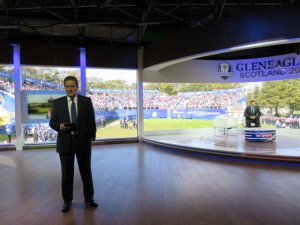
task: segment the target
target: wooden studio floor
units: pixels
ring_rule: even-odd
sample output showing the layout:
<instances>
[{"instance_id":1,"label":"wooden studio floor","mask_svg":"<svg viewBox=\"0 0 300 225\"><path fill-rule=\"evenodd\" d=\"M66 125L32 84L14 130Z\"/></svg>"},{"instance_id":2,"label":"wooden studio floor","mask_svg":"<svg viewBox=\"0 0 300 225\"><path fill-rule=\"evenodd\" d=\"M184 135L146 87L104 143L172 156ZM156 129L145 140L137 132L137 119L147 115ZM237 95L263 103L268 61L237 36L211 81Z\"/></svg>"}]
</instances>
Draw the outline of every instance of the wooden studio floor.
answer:
<instances>
[{"instance_id":1,"label":"wooden studio floor","mask_svg":"<svg viewBox=\"0 0 300 225\"><path fill-rule=\"evenodd\" d=\"M272 164L247 163L228 159L220 159L200 157L141 144L122 144L93 146L92 166L94 179L95 193L95 200L101 205L96 209L92 209L84 205L82 193L82 186L77 167L75 175L73 209L68 213L61 213L62 203L60 185L60 164L58 156L54 149L27 150L21 151L0 151L0 225L71 225L75 224L84 225L184 225L300 225L300 167Z\"/></svg>"}]
</instances>

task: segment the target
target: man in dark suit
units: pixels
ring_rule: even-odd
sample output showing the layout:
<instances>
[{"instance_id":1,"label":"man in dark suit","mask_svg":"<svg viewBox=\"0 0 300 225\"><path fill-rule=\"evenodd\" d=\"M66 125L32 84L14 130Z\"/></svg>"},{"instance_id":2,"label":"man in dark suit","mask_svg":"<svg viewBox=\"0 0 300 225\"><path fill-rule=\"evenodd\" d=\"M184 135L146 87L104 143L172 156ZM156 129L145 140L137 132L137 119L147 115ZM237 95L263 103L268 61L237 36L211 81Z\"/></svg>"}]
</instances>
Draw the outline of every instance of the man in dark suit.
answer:
<instances>
[{"instance_id":1,"label":"man in dark suit","mask_svg":"<svg viewBox=\"0 0 300 225\"><path fill-rule=\"evenodd\" d=\"M94 208L98 207L98 205L94 200L94 191L91 167L91 141L95 140L96 132L96 127L94 110L91 99L88 97L82 96L77 94L78 86L78 81L76 77L69 76L64 79L64 85L67 96L59 98L53 101L53 107L49 126L58 132L56 149L59 154L61 163L62 181L62 195L64 202L62 212L69 212L72 206L73 194L74 166L75 156L76 154L76 157L83 184L83 192L86 204ZM70 126L70 122L75 123L75 126Z\"/></svg>"},{"instance_id":2,"label":"man in dark suit","mask_svg":"<svg viewBox=\"0 0 300 225\"><path fill-rule=\"evenodd\" d=\"M252 127L251 124L254 123L255 125L255 127L260 127L260 120L261 112L259 108L254 100L251 100L250 103L250 105L246 107L244 114L246 121L246 127Z\"/></svg>"}]
</instances>

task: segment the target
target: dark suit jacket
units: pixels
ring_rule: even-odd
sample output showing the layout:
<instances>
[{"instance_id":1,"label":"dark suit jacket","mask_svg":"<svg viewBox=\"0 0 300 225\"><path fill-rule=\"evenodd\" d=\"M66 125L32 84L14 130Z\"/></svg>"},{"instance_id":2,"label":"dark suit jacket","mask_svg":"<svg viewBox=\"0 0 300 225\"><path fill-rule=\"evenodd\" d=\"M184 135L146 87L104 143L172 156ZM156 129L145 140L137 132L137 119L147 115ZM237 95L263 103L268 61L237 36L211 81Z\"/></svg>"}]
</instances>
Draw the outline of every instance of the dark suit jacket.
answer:
<instances>
[{"instance_id":1,"label":"dark suit jacket","mask_svg":"<svg viewBox=\"0 0 300 225\"><path fill-rule=\"evenodd\" d=\"M69 123L70 121L67 96L62 97L55 100L54 99L52 113L49 126L58 132L57 144L56 149L58 153L67 153L71 150L71 146L75 146L76 150L81 151L85 149L91 147L91 141L95 140L96 134L96 127L94 110L91 99L88 97L77 95L77 113L77 121L79 136L73 139L71 132L65 132L60 130L60 123Z\"/></svg>"},{"instance_id":2,"label":"dark suit jacket","mask_svg":"<svg viewBox=\"0 0 300 225\"><path fill-rule=\"evenodd\" d=\"M251 112L251 106L247 106L245 110L244 115L246 119L250 119L250 116L256 116L256 120L257 118L258 120L261 115L261 112L259 108L259 106L255 106L254 109L254 113Z\"/></svg>"}]
</instances>

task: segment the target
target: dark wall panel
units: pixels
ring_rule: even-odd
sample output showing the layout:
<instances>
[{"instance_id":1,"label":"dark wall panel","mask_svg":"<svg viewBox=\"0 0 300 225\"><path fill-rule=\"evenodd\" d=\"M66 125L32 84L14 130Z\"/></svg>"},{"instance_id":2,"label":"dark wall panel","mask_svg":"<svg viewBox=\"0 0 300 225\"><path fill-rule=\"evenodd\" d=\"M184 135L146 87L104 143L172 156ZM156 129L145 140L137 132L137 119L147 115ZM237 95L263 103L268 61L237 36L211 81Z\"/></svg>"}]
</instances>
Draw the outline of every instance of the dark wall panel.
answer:
<instances>
[{"instance_id":1,"label":"dark wall panel","mask_svg":"<svg viewBox=\"0 0 300 225\"><path fill-rule=\"evenodd\" d=\"M12 64L13 62L13 47L8 45L7 41L4 41L0 40L0 64Z\"/></svg>"},{"instance_id":2,"label":"dark wall panel","mask_svg":"<svg viewBox=\"0 0 300 225\"><path fill-rule=\"evenodd\" d=\"M76 45L69 44L53 43L41 43L25 42L21 44L20 48L21 50L21 64L28 65L35 65L56 66L79 66L79 51Z\"/></svg>"},{"instance_id":3,"label":"dark wall panel","mask_svg":"<svg viewBox=\"0 0 300 225\"><path fill-rule=\"evenodd\" d=\"M288 39L300 37L300 29L298 29L300 18L300 4L293 4L292 7L271 8L250 11L221 21L195 28L182 32L180 32L144 48L144 67L148 67L160 63L196 54L214 51L240 45L265 41L276 40L284 38Z\"/></svg>"},{"instance_id":4,"label":"dark wall panel","mask_svg":"<svg viewBox=\"0 0 300 225\"><path fill-rule=\"evenodd\" d=\"M23 42L20 43L21 59L21 65L55 66L78 67L80 64L80 52L78 49L76 44L58 43ZM115 68L120 68L137 69L137 52L135 48L118 47L96 46L88 45L86 49L87 59L86 57L88 67ZM4 64L13 63L13 47L9 46L7 40L0 40L0 64Z\"/></svg>"},{"instance_id":5,"label":"dark wall panel","mask_svg":"<svg viewBox=\"0 0 300 225\"><path fill-rule=\"evenodd\" d=\"M137 50L134 48L117 47L97 46L87 46L86 52L87 54L87 66L90 67L98 67L119 68L127 68L136 69L137 67Z\"/></svg>"}]
</instances>

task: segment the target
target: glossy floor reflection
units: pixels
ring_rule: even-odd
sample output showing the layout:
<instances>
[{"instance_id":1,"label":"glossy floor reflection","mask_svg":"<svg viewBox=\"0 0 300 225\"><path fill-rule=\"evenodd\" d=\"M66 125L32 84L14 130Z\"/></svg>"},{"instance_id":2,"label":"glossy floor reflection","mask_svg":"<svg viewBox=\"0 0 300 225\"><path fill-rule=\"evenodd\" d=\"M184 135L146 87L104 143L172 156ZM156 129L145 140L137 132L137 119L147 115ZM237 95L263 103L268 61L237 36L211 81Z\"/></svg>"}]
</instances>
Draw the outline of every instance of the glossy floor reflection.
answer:
<instances>
[{"instance_id":1,"label":"glossy floor reflection","mask_svg":"<svg viewBox=\"0 0 300 225\"><path fill-rule=\"evenodd\" d=\"M169 134L151 135L145 136L146 139L167 144L181 146L187 148L191 147L193 149L217 151L221 153L235 153L243 156L256 157L254 156L269 158L274 158L293 159L300 160L300 147L299 142L300 134L300 130L284 129L276 129L276 140L271 142L254 142L246 141L245 138L244 128L240 128L236 131L230 131L229 135L225 135L221 132L213 129L198 129L191 133Z\"/></svg>"}]
</instances>

